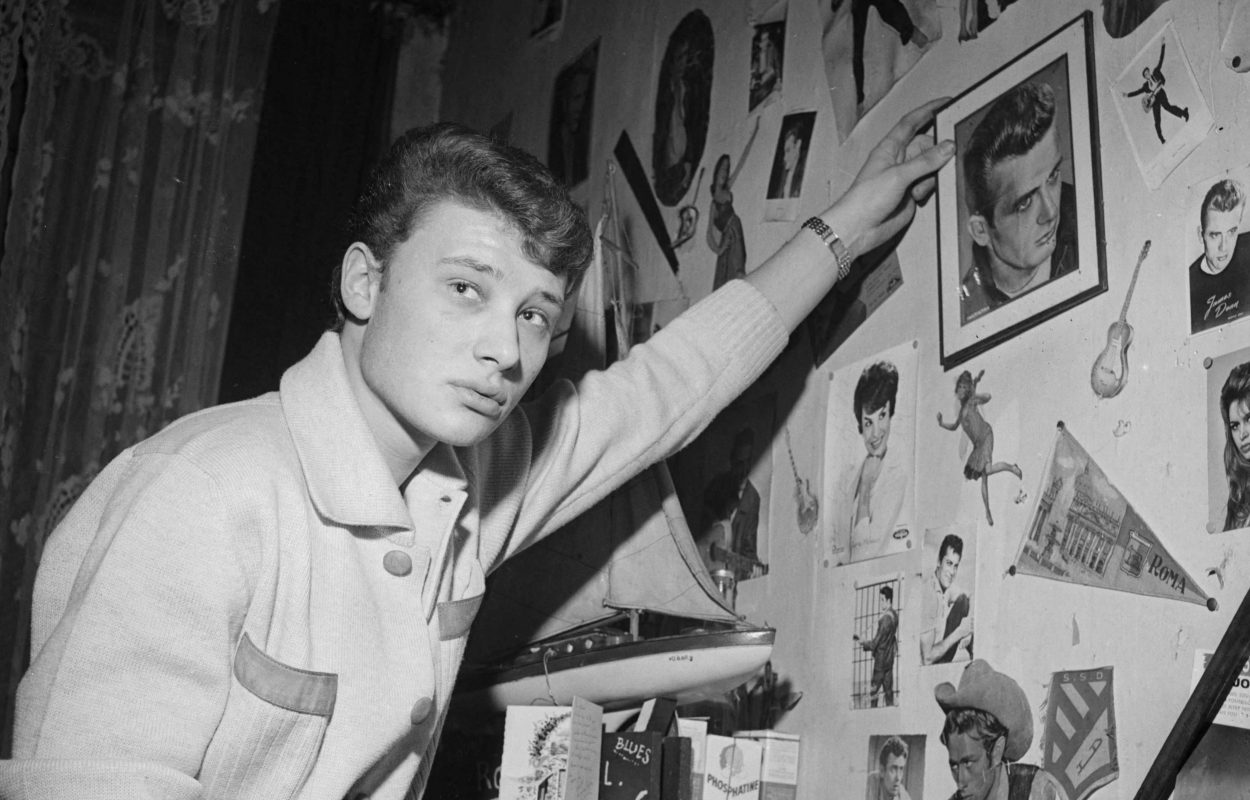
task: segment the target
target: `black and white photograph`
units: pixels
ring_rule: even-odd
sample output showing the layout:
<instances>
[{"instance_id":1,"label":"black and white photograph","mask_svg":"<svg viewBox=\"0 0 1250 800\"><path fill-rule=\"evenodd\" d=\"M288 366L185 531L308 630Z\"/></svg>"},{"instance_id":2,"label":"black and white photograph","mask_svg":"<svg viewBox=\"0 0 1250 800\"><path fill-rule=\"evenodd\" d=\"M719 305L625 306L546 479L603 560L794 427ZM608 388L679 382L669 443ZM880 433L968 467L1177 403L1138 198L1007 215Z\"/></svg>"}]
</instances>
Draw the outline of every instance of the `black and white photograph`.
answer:
<instances>
[{"instance_id":1,"label":"black and white photograph","mask_svg":"<svg viewBox=\"0 0 1250 800\"><path fill-rule=\"evenodd\" d=\"M825 430L825 523L828 534L828 551L833 564L847 564L905 552L916 546L914 495L918 348L913 339L832 373Z\"/></svg>"},{"instance_id":2,"label":"black and white photograph","mask_svg":"<svg viewBox=\"0 0 1250 800\"><path fill-rule=\"evenodd\" d=\"M1091 14L1085 13L985 79L938 112L935 121L938 140L954 139L958 153L938 174L939 290L942 364L947 370L1106 290L1106 271L1102 247L1102 192L1098 166L1095 94L1091 89L1092 66Z\"/></svg>"},{"instance_id":3,"label":"black and white photograph","mask_svg":"<svg viewBox=\"0 0 1250 800\"><path fill-rule=\"evenodd\" d=\"M1205 140L1214 123L1213 116L1205 100L1174 24L1167 22L1124 69L1114 83L1113 97L1135 159L1146 185L1151 189L1157 189L1182 161Z\"/></svg>"},{"instance_id":4,"label":"black and white photograph","mask_svg":"<svg viewBox=\"0 0 1250 800\"><path fill-rule=\"evenodd\" d=\"M694 10L682 18L669 38L659 67L652 149L652 171L656 199L665 206L676 206L692 185L707 141L713 77L714 37L711 21L702 11Z\"/></svg>"},{"instance_id":5,"label":"black and white photograph","mask_svg":"<svg viewBox=\"0 0 1250 800\"><path fill-rule=\"evenodd\" d=\"M554 174L569 186L577 185L588 177L595 88L599 49L599 40L595 40L576 60L564 67L556 77L552 107L548 149L548 166Z\"/></svg>"},{"instance_id":6,"label":"black and white photograph","mask_svg":"<svg viewBox=\"0 0 1250 800\"><path fill-rule=\"evenodd\" d=\"M724 409L706 430L674 462L674 482L699 553L710 574L725 571L731 572L738 583L767 575L769 501L772 479L771 443L775 432L776 396L769 395L741 400Z\"/></svg>"},{"instance_id":7,"label":"black and white photograph","mask_svg":"<svg viewBox=\"0 0 1250 800\"><path fill-rule=\"evenodd\" d=\"M1207 458L1209 511L1207 529L1211 534L1240 530L1250 527L1250 348L1242 348L1212 359L1206 371L1207 399L1206 403L1208 451Z\"/></svg>"},{"instance_id":8,"label":"black and white photograph","mask_svg":"<svg viewBox=\"0 0 1250 800\"><path fill-rule=\"evenodd\" d=\"M867 767L868 771L865 800L924 800L924 786L926 734L876 734L868 737Z\"/></svg>"},{"instance_id":9,"label":"black and white photograph","mask_svg":"<svg viewBox=\"0 0 1250 800\"><path fill-rule=\"evenodd\" d=\"M822 54L839 141L845 141L861 118L892 90L894 85L911 70L942 36L942 27L936 0L837 0L820 3L822 30Z\"/></svg>"},{"instance_id":10,"label":"black and white photograph","mask_svg":"<svg viewBox=\"0 0 1250 800\"><path fill-rule=\"evenodd\" d=\"M781 0L753 26L754 32L751 41L751 51L748 114L780 98L783 90L783 74L786 31L786 16L788 0Z\"/></svg>"},{"instance_id":11,"label":"black and white photograph","mask_svg":"<svg viewBox=\"0 0 1250 800\"><path fill-rule=\"evenodd\" d=\"M854 590L854 632L852 636L852 686L851 709L862 709L894 706L899 704L898 677L899 673L898 652L900 611L903 598L903 574L898 573L855 584Z\"/></svg>"},{"instance_id":12,"label":"black and white photograph","mask_svg":"<svg viewBox=\"0 0 1250 800\"><path fill-rule=\"evenodd\" d=\"M1250 308L1250 233L1244 232L1247 191L1250 186L1250 169L1242 167L1199 182L1190 188L1187 204L1185 247L1189 304L1189 330L1193 334L1216 329L1245 318Z\"/></svg>"},{"instance_id":13,"label":"black and white photograph","mask_svg":"<svg viewBox=\"0 0 1250 800\"><path fill-rule=\"evenodd\" d=\"M764 218L768 221L792 221L797 218L799 201L804 187L807 158L810 151L816 116L815 110L789 113L782 120L775 149L767 187Z\"/></svg>"},{"instance_id":14,"label":"black and white photograph","mask_svg":"<svg viewBox=\"0 0 1250 800\"><path fill-rule=\"evenodd\" d=\"M921 574L918 588L920 608L919 639L919 663L923 666L963 662L972 659L975 651L974 604L977 557L976 524L958 523L953 525L925 530Z\"/></svg>"}]
</instances>

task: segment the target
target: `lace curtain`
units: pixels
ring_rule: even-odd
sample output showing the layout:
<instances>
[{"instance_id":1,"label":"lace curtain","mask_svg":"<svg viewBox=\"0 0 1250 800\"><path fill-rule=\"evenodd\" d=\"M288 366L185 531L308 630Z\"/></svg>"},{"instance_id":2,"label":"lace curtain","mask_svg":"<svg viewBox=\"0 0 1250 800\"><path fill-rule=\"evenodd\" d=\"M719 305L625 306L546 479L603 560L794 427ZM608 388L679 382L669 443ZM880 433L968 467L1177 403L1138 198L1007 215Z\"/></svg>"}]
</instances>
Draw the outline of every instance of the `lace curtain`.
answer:
<instances>
[{"instance_id":1,"label":"lace curtain","mask_svg":"<svg viewBox=\"0 0 1250 800\"><path fill-rule=\"evenodd\" d=\"M0 711L0 757L9 755L15 688L29 660L30 597L44 539L95 475L117 453L185 414L215 402L269 48L277 13L277 0L3 0L0 4L0 159L8 154L9 115L21 115L0 266L0 656L4 660L4 707ZM25 78L23 108L12 108L16 78Z\"/></svg>"}]
</instances>

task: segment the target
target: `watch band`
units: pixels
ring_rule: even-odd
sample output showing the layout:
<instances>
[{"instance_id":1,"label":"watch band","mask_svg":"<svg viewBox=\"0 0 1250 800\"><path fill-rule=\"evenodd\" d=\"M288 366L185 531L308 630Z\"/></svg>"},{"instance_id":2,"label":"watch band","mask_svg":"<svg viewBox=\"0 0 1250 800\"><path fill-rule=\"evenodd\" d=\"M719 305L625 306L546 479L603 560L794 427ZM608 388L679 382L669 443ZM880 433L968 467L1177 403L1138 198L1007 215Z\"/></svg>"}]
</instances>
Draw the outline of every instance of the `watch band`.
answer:
<instances>
[{"instance_id":1,"label":"watch band","mask_svg":"<svg viewBox=\"0 0 1250 800\"><path fill-rule=\"evenodd\" d=\"M836 280L843 280L850 271L852 261L849 251L838 235L819 217L811 217L802 224L801 228L810 230L817 235L833 254L838 264L838 272Z\"/></svg>"}]
</instances>

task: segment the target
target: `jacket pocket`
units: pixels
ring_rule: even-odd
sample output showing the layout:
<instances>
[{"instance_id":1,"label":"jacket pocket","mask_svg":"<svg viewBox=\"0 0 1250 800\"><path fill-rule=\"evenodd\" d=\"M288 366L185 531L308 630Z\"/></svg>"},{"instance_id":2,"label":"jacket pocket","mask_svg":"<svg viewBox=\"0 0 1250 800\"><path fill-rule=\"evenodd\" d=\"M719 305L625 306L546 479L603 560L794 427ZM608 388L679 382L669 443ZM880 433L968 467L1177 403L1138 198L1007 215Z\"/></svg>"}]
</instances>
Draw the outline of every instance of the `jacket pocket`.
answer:
<instances>
[{"instance_id":1,"label":"jacket pocket","mask_svg":"<svg viewBox=\"0 0 1250 800\"><path fill-rule=\"evenodd\" d=\"M225 712L208 749L201 772L206 798L291 798L304 783L318 755L337 697L337 675L298 669L279 662L258 649L245 632L236 649L231 687Z\"/></svg>"}]
</instances>

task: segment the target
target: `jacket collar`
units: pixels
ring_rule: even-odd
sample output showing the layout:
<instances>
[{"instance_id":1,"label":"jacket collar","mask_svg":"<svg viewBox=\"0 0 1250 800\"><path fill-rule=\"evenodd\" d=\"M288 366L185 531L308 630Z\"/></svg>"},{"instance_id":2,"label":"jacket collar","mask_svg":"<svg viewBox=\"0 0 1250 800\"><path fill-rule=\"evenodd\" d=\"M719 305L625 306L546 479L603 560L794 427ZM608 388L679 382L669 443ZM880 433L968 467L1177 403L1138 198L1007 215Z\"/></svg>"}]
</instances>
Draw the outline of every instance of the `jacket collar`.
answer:
<instances>
[{"instance_id":1,"label":"jacket collar","mask_svg":"<svg viewBox=\"0 0 1250 800\"><path fill-rule=\"evenodd\" d=\"M326 331L309 355L284 372L280 385L280 402L303 469L310 497L318 512L333 522L347 526L382 526L412 530L413 524L401 492L394 481L351 390L346 373L339 335ZM452 448L440 442L425 458L410 482L420 479L432 481L446 491L462 491L468 483Z\"/></svg>"}]
</instances>

